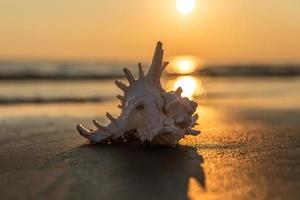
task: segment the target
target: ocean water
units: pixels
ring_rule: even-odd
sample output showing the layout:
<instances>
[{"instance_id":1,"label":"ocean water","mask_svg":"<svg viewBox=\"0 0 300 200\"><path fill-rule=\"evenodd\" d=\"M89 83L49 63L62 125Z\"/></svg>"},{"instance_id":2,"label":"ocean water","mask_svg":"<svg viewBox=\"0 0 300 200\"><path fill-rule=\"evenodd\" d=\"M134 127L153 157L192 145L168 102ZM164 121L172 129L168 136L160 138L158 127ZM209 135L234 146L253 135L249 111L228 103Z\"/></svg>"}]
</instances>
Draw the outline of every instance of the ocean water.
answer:
<instances>
[{"instance_id":1,"label":"ocean water","mask_svg":"<svg viewBox=\"0 0 300 200\"><path fill-rule=\"evenodd\" d=\"M239 104L243 103L255 105L266 104L266 106L277 104L280 106L295 106L300 108L300 78L291 78L287 77L283 78L267 78L221 77L216 78L193 76L180 76L176 77L165 77L163 81L163 86L168 90L172 90L179 86L183 87L183 91L189 91L186 96L199 100L205 103L212 103L222 101L223 104L235 101ZM114 99L116 95L122 93L114 84L114 79L107 80L76 80L72 81L42 80L0 81L0 104L7 104L34 103L69 103L80 102L84 103L91 102L102 102ZM192 85L185 85L184 81L187 77L195 81ZM189 90L192 86L193 90Z\"/></svg>"},{"instance_id":2,"label":"ocean water","mask_svg":"<svg viewBox=\"0 0 300 200\"><path fill-rule=\"evenodd\" d=\"M86 79L101 78L122 77L122 68L127 67L134 71L138 70L136 65L128 63L124 64L116 63L95 62L91 62L51 61L4 61L0 62L0 79L63 79Z\"/></svg>"},{"instance_id":3,"label":"ocean water","mask_svg":"<svg viewBox=\"0 0 300 200\"><path fill-rule=\"evenodd\" d=\"M74 103L101 102L115 99L115 96L121 92L114 84L115 79L123 80L125 82L122 71L124 65L116 63L112 64L92 62L88 63L72 62L18 62L6 62L2 61L0 64L0 104L14 104L37 103L41 104L60 103ZM163 86L168 90L173 90L180 86L183 88L185 96L210 104L221 101L225 104L226 103L234 104L235 101L239 103L256 106L264 105L299 107L300 97L300 76L245 76L245 74L238 76L235 72L233 76L228 76L233 69L229 67L221 70L226 72L225 76L220 75L216 76L206 76L199 73L193 73L193 75L169 75L165 73L162 79ZM134 64L127 64L134 74L137 75L137 66ZM247 66L247 73L253 74L253 72L249 72L249 66ZM274 71L273 67L270 71ZM253 70L257 69L254 66Z\"/></svg>"},{"instance_id":4,"label":"ocean water","mask_svg":"<svg viewBox=\"0 0 300 200\"><path fill-rule=\"evenodd\" d=\"M0 61L0 80L40 79L61 80L72 79L70 80L79 79L100 79L119 78L123 77L122 69L125 67L129 68L132 72L136 73L138 68L136 63L123 63L101 62L90 62L52 61ZM182 62L174 63L171 61L165 72L165 74L171 73L172 75L177 75L172 73L176 73L175 69L187 70L186 66L180 66L188 64L193 70L188 72L194 75L213 76L300 76L300 65L294 64L268 65L264 64L232 65L197 65L190 60L182 60ZM149 64L143 64L143 68L147 71ZM184 62L189 61L191 62Z\"/></svg>"}]
</instances>

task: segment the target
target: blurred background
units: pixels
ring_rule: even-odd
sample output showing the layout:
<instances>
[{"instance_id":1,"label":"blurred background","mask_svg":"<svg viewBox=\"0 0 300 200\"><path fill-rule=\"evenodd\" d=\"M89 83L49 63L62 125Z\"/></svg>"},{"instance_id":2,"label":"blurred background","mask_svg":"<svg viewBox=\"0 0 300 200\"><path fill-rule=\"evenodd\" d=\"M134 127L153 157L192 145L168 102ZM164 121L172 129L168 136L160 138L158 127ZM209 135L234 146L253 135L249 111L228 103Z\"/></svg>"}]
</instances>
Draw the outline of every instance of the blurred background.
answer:
<instances>
[{"instance_id":1,"label":"blurred background","mask_svg":"<svg viewBox=\"0 0 300 200\"><path fill-rule=\"evenodd\" d=\"M296 0L281 1L267 0L257 2L241 0L226 1L222 0L207 1L203 0L157 0L147 1L131 0L125 1L117 0L113 1L79 0L42 1L32 0L25 1L9 0L1 0L0 5L0 103L5 104L28 103L56 103L101 101L115 96L118 92L114 86L112 80L123 77L121 69L126 66L136 71L137 62L142 61L144 68L148 68L156 41L163 41L165 49L165 60L171 61L165 73L165 87L170 90L180 86L185 90L184 95L195 98L199 97L210 98L237 98L248 99L278 94L280 98L290 91L292 96L299 88L299 81L297 77L300 73L300 2Z\"/></svg>"},{"instance_id":2,"label":"blurred background","mask_svg":"<svg viewBox=\"0 0 300 200\"><path fill-rule=\"evenodd\" d=\"M300 59L300 2L296 0L279 1L267 0L256 2L245 0L234 0L230 1L218 0L211 1L201 0L156 0L148 1L130 0L126 1L116 0L112 1L80 0L41 1L33 0L24 1L10 0L1 0L0 5L0 104L39 103L98 102L115 96L118 92L112 80L123 77L121 69L126 66L136 71L137 62L142 61L144 68L148 68L156 41L162 41L165 49L165 57L170 63L165 73L164 85L169 91L180 86L185 90L184 95L194 98L226 98L226 100L240 98L242 100L260 97L265 101L267 96L282 98L286 94L295 95L295 91L299 91Z\"/></svg>"}]
</instances>

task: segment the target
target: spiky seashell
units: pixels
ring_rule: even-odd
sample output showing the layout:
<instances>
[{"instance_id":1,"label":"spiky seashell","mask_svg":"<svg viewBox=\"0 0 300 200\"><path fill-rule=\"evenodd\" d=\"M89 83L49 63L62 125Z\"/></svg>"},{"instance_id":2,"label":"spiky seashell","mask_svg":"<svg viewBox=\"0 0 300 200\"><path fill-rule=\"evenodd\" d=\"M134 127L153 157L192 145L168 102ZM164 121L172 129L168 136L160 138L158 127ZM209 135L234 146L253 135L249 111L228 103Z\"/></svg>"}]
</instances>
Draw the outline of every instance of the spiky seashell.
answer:
<instances>
[{"instance_id":1,"label":"spiky seashell","mask_svg":"<svg viewBox=\"0 0 300 200\"><path fill-rule=\"evenodd\" d=\"M111 122L105 127L95 120L93 122L97 129L93 131L84 128L81 124L77 125L77 129L81 135L90 140L91 143L111 143L134 140L137 140L141 143L148 143L157 145L176 146L179 140L186 135L196 135L201 132L193 129L199 116L195 112L197 107L197 103L181 96L182 90L180 87L175 91L167 92L161 87L160 79L163 71L169 62L163 62L163 54L162 43L158 42L156 47L151 66L146 76L140 63L138 64L139 72L139 78L135 79L130 71L126 68L122 69L129 83L129 87L120 81L115 81L115 83L125 94L116 96L121 102L121 115L117 118L113 118L108 112L106 116Z\"/></svg>"}]
</instances>

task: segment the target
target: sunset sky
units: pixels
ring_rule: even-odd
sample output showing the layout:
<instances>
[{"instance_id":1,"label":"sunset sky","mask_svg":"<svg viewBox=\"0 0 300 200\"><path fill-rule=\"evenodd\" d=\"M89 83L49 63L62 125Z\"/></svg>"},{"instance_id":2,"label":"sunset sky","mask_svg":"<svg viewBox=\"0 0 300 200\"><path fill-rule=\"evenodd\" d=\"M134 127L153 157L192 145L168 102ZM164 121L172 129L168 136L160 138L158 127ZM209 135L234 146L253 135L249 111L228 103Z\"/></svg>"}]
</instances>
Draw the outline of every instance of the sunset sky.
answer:
<instances>
[{"instance_id":1,"label":"sunset sky","mask_svg":"<svg viewBox=\"0 0 300 200\"><path fill-rule=\"evenodd\" d=\"M190 13L186 15L181 14L176 8L176 0L53 0L49 1L41 0L0 0L0 58L5 59L25 58L70 59L92 59L126 61L148 60L151 56L156 41L162 41L166 50L166 56L187 55L197 56L206 62L215 62L219 63L230 62L300 62L300 0L196 0L196 8Z\"/></svg>"}]
</instances>

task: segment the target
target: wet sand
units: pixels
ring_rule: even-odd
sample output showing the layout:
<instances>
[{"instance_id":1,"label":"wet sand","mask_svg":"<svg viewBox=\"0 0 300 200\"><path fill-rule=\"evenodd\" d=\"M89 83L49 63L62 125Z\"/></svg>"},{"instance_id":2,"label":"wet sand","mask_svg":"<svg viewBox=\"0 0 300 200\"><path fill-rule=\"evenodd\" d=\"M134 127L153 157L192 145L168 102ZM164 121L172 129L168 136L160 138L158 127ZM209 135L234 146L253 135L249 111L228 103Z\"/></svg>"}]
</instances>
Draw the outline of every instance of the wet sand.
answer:
<instances>
[{"instance_id":1,"label":"wet sand","mask_svg":"<svg viewBox=\"0 0 300 200\"><path fill-rule=\"evenodd\" d=\"M0 194L3 199L90 199L94 198L105 199L178 199L196 198L215 199L297 199L300 194L299 190L300 184L300 110L239 108L235 107L219 108L208 106L203 106L200 113L202 117L200 121L202 133L199 137L190 137L183 141L180 148L149 148L132 145L90 145L76 133L74 126L78 120L88 125L93 117L73 118L69 116L47 115L34 115L26 117L10 117L1 120L0 157ZM54 104L51 110L56 110Z\"/></svg>"},{"instance_id":2,"label":"wet sand","mask_svg":"<svg viewBox=\"0 0 300 200\"><path fill-rule=\"evenodd\" d=\"M300 194L300 107L297 99L279 95L275 97L271 95L264 97L255 95L238 98L234 96L224 98L220 96L213 98L208 95L206 99L198 99L201 105L198 110L200 117L199 128L203 133L196 137L189 137L181 141L181 145L177 148L150 148L133 145L91 145L76 132L75 126L78 121L92 128L91 120L95 118L105 123L104 112L110 109L115 116L118 112L116 106L117 102L62 104L33 104L7 105L0 106L0 191L1 199L178 199L298 199Z\"/></svg>"}]
</instances>

